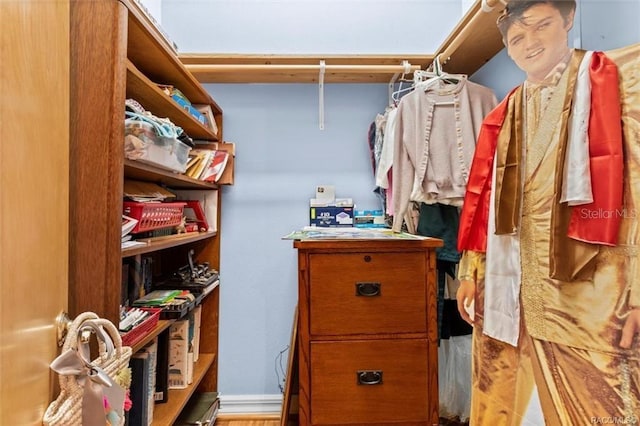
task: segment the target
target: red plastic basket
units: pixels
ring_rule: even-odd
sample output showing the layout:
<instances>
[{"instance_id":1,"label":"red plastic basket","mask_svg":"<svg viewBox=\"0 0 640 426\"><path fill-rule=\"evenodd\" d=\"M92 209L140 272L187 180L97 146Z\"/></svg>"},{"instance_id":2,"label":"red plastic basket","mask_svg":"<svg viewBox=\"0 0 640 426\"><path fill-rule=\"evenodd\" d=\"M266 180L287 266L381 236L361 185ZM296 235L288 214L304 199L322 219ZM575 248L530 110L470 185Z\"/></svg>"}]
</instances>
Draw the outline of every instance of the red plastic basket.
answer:
<instances>
[{"instance_id":1,"label":"red plastic basket","mask_svg":"<svg viewBox=\"0 0 640 426\"><path fill-rule=\"evenodd\" d=\"M136 233L180 225L182 220L184 207L187 204L183 202L163 203L145 203L129 201L123 201L123 211L124 215L131 217L139 221L130 233Z\"/></svg>"},{"instance_id":2,"label":"red plastic basket","mask_svg":"<svg viewBox=\"0 0 640 426\"><path fill-rule=\"evenodd\" d=\"M123 346L133 346L144 338L149 332L155 328L158 323L162 309L160 308L137 308L149 312L152 314L141 323L129 331L121 335Z\"/></svg>"}]
</instances>

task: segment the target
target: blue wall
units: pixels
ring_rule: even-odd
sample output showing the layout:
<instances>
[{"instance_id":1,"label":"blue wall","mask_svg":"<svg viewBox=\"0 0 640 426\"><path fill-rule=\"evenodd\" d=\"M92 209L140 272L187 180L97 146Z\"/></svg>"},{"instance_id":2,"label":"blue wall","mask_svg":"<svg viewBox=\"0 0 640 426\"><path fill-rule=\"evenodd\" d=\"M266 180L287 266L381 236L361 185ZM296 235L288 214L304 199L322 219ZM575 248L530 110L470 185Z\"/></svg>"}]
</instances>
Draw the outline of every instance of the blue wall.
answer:
<instances>
[{"instance_id":1,"label":"blue wall","mask_svg":"<svg viewBox=\"0 0 640 426\"><path fill-rule=\"evenodd\" d=\"M311 84L244 84L239 85L209 85L205 86L224 110L224 138L237 144L236 183L223 190L222 217L219 389L225 395L279 394L276 357L289 343L292 319L297 299L297 257L291 241L280 240L283 235L308 224L308 203L318 184L335 185L338 197L352 197L360 209L381 208L373 192L374 184L367 143L368 126L388 103L387 84L325 84L325 130L319 130L318 86ZM162 0L162 25L183 52L302 54L433 53L461 16L463 5L458 0Z\"/></svg>"},{"instance_id":2,"label":"blue wall","mask_svg":"<svg viewBox=\"0 0 640 426\"><path fill-rule=\"evenodd\" d=\"M375 208L379 203L372 193L373 181L366 141L368 126L378 112L382 112L387 102L387 86L383 84L325 85L326 130L318 129L318 86L305 84L271 85L244 84L240 85L207 85L208 90L224 109L224 139L237 143L236 184L224 189L222 213L222 272L220 331L219 390L226 395L278 394L279 390L276 372L278 355L289 343L292 316L297 299L296 253L290 241L280 240L282 235L307 224L308 203L317 184L334 184L340 197L353 197L360 208ZM306 54L433 53L456 23L470 0L162 0L162 25L183 52ZM577 46L593 49L607 49L640 41L640 0L608 1L581 1L572 39ZM493 88L500 100L512 87L522 82L523 75L503 51L472 76L473 80Z\"/></svg>"},{"instance_id":3,"label":"blue wall","mask_svg":"<svg viewBox=\"0 0 640 426\"><path fill-rule=\"evenodd\" d=\"M462 8L460 0L162 0L162 24L183 52L252 53L275 54L310 53L314 54L395 53L433 53L460 18Z\"/></svg>"},{"instance_id":4,"label":"blue wall","mask_svg":"<svg viewBox=\"0 0 640 426\"><path fill-rule=\"evenodd\" d=\"M242 85L206 85L208 90L224 109L224 130L226 139L237 143L236 180L234 186L224 188L222 214L220 353L219 388L226 394L273 394L279 392L275 369L275 358L289 343L292 318L297 300L297 257L291 241L281 240L283 236L308 224L309 199L315 196L315 186L319 184L335 185L338 197L353 197L358 206L367 209L380 207L373 193L374 184L367 143L367 128L377 112L384 109L388 94L377 85L327 85L325 89L325 130L318 130L318 86L309 84L269 85Z\"/></svg>"}]
</instances>

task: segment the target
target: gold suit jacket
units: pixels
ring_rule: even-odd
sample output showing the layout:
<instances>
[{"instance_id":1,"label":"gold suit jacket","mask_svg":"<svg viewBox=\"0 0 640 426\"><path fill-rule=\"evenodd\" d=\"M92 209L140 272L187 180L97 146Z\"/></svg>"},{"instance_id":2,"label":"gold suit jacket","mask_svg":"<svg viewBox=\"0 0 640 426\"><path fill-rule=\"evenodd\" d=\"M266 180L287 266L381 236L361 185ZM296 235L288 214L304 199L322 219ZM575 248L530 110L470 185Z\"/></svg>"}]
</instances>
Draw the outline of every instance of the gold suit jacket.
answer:
<instances>
[{"instance_id":1,"label":"gold suit jacket","mask_svg":"<svg viewBox=\"0 0 640 426\"><path fill-rule=\"evenodd\" d=\"M522 244L521 258L523 271L523 279L520 297L526 328L533 337L584 349L606 352L623 352L632 357L639 357L640 339L636 339L632 350L621 350L618 345L621 335L621 329L631 308L640 306L640 185L640 43L607 52L607 56L615 62L618 67L620 78L619 86L621 100L624 140L624 202L620 212L606 212L602 214L621 214L621 223L617 247L600 247L595 262L595 271L591 280L566 282L549 278L549 240L551 233L548 213L553 195L555 158L548 155L539 166L538 172L527 185L530 194L523 207ZM484 276L483 253L465 252L460 264L460 278L476 277L481 281ZM476 305L476 312L482 316L482 306Z\"/></svg>"}]
</instances>

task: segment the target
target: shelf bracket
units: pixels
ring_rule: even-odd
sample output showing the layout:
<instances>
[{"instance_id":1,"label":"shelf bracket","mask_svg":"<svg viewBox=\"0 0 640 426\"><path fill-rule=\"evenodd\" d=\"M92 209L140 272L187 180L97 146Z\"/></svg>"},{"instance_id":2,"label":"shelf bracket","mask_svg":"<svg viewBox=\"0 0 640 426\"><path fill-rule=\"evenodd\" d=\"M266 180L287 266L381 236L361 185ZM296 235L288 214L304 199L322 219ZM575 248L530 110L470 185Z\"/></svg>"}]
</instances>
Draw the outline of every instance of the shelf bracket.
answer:
<instances>
[{"instance_id":1,"label":"shelf bracket","mask_svg":"<svg viewBox=\"0 0 640 426\"><path fill-rule=\"evenodd\" d=\"M319 80L319 129L323 131L325 127L324 108L324 81L326 66L325 60L320 60L319 77L318 82Z\"/></svg>"}]
</instances>

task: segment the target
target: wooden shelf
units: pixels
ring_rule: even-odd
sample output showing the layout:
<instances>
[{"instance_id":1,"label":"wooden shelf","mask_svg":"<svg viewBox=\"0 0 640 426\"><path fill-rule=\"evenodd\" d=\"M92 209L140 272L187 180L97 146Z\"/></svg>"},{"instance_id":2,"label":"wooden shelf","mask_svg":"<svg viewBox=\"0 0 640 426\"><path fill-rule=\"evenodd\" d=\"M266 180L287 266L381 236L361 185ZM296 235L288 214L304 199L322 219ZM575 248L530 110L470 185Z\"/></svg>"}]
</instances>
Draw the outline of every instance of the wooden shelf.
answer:
<instances>
[{"instance_id":1,"label":"wooden shelf","mask_svg":"<svg viewBox=\"0 0 640 426\"><path fill-rule=\"evenodd\" d=\"M137 353L145 346L165 330L170 327L174 320L159 320L155 328L148 333L143 339L136 343L132 347L132 353Z\"/></svg>"},{"instance_id":2,"label":"wooden shelf","mask_svg":"<svg viewBox=\"0 0 640 426\"><path fill-rule=\"evenodd\" d=\"M125 178L151 182L165 185L177 189L198 189L209 190L218 188L217 184L206 182L191 178L183 174L164 170L140 162L124 159L124 172Z\"/></svg>"},{"instance_id":3,"label":"wooden shelf","mask_svg":"<svg viewBox=\"0 0 640 426\"><path fill-rule=\"evenodd\" d=\"M183 234L179 234L160 237L136 240L147 243L146 245L127 248L122 251L122 258L129 257L140 254L149 253L195 242L215 237L218 233L209 231L207 232L196 232Z\"/></svg>"},{"instance_id":4,"label":"wooden shelf","mask_svg":"<svg viewBox=\"0 0 640 426\"><path fill-rule=\"evenodd\" d=\"M127 61L127 98L132 98L139 102L147 110L159 117L172 117L172 122L183 129L191 138L213 141L218 141L218 136L198 121L184 109L167 95L142 73L139 71L131 61Z\"/></svg>"},{"instance_id":5,"label":"wooden shelf","mask_svg":"<svg viewBox=\"0 0 640 426\"><path fill-rule=\"evenodd\" d=\"M473 74L494 56L504 48L501 36L497 28L496 21L501 12L502 8L499 4L490 12L483 12L481 0L476 0L465 15L442 44L437 51L444 70L450 73ZM488 3L492 6L500 2L497 0L489 0Z\"/></svg>"},{"instance_id":6,"label":"wooden shelf","mask_svg":"<svg viewBox=\"0 0 640 426\"><path fill-rule=\"evenodd\" d=\"M172 85L186 95L192 103L210 105L219 128L218 139L222 140L222 111L205 89L187 70L152 19L145 15L139 0L120 0L116 1L70 2L70 78L73 83L70 89L69 134L69 198L73 207L69 212L69 288L68 307L72 317L89 310L115 323L119 321L124 265L133 259L122 259L149 252L154 260L154 276L166 276L185 264L187 250L194 248L194 261L220 269L220 241L216 232L190 233L150 239L142 246L123 250L121 244L121 222L124 179L132 179L164 185L170 190L192 189L201 190L219 207L222 199L219 185L193 179L183 174L165 170L137 161L123 160L125 102L128 94L137 99L153 113L168 118L197 138L212 142L216 139L215 135L183 111L178 104L157 87L156 83ZM187 390L170 392L171 403L157 405L156 424L172 424L194 391L217 391L219 291L217 287L202 303L200 340L201 358L195 366L194 383ZM158 325L132 345L135 352L159 335L164 339L172 320L160 320ZM220 229L220 215L214 219L216 230Z\"/></svg>"},{"instance_id":7,"label":"wooden shelf","mask_svg":"<svg viewBox=\"0 0 640 426\"><path fill-rule=\"evenodd\" d=\"M180 54L179 58L189 71L202 83L318 83L321 59L325 61L325 83L389 83L397 73L403 73L403 61L408 61L412 66L411 71L427 68L439 54L445 71L451 73L472 74L476 71L504 47L496 24L496 20L502 8L497 0L486 0L490 6L497 4L492 12L483 12L481 0L476 0L469 10L452 31L435 53L420 55L383 55L296 55L224 54L204 53Z\"/></svg>"},{"instance_id":8,"label":"wooden shelf","mask_svg":"<svg viewBox=\"0 0 640 426\"><path fill-rule=\"evenodd\" d=\"M155 405L152 426L162 426L164 425L171 426L177 418L191 396L195 391L198 385L215 360L215 354L200 353L198 362L194 364L193 383L185 389L173 389L169 390L168 402Z\"/></svg>"},{"instance_id":9,"label":"wooden shelf","mask_svg":"<svg viewBox=\"0 0 640 426\"><path fill-rule=\"evenodd\" d=\"M196 79L186 68L178 58L177 53L144 11L140 7L137 0L120 0L128 10L127 27L127 56L134 66L150 80L160 84L171 85L178 89L194 104L210 104L218 129L218 139L222 140L223 130L222 109Z\"/></svg>"},{"instance_id":10,"label":"wooden shelf","mask_svg":"<svg viewBox=\"0 0 640 426\"><path fill-rule=\"evenodd\" d=\"M434 57L430 55L267 55L181 54L180 58L190 72L202 83L315 83L319 82L320 61L325 60L325 83L388 83L396 73L400 74L405 71L403 61L410 63L410 72L426 67Z\"/></svg>"},{"instance_id":11,"label":"wooden shelf","mask_svg":"<svg viewBox=\"0 0 640 426\"><path fill-rule=\"evenodd\" d=\"M223 111L209 94L189 72L176 56L176 52L171 49L168 43L148 17L140 8L136 0L121 0L128 9L128 39L127 56L139 70L152 80L158 83L172 85L179 89L192 103L201 104L211 104L219 114Z\"/></svg>"}]
</instances>

